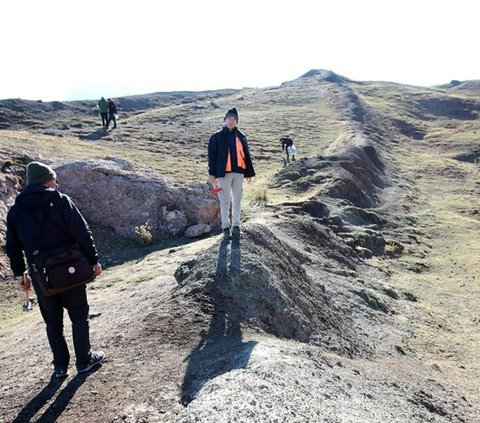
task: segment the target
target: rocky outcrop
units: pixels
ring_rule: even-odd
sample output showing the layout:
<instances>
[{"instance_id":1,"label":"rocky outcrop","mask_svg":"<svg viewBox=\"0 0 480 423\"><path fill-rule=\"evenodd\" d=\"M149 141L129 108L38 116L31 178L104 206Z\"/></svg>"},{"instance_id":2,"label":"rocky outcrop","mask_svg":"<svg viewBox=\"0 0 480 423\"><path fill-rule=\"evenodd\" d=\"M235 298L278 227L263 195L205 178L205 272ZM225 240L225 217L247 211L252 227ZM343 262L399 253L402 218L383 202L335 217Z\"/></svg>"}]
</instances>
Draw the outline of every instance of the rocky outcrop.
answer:
<instances>
[{"instance_id":1,"label":"rocky outcrop","mask_svg":"<svg viewBox=\"0 0 480 423\"><path fill-rule=\"evenodd\" d=\"M14 202L15 198L22 187L22 179L24 172L24 167L20 158L18 163L10 159L1 159L0 180L0 238L4 245L6 232L6 217L9 209ZM4 281L10 272L9 268L8 259L2 254L0 257L0 281Z\"/></svg>"},{"instance_id":2,"label":"rocky outcrop","mask_svg":"<svg viewBox=\"0 0 480 423\"><path fill-rule=\"evenodd\" d=\"M328 155L301 159L279 171L271 180L271 186L287 188L295 193L311 192L311 197L306 201L284 203L288 208L281 213L305 214L316 218L329 227L363 258L384 254L387 243L382 228L389 223L378 210L382 203L382 191L392 183L386 171L383 152L363 136L355 136L347 145L340 139L336 150Z\"/></svg>"},{"instance_id":3,"label":"rocky outcrop","mask_svg":"<svg viewBox=\"0 0 480 423\"><path fill-rule=\"evenodd\" d=\"M141 169L126 161L114 158L68 163L56 169L60 180L60 190L71 196L88 221L112 228L118 235L135 239L135 228L149 222L153 230L154 239L182 236L189 227L201 224L202 231L189 230L187 234L203 234L207 229L219 226L219 208L217 198L212 196L207 185L203 183L194 183L186 184L168 179L159 174L145 169Z\"/></svg>"}]
</instances>

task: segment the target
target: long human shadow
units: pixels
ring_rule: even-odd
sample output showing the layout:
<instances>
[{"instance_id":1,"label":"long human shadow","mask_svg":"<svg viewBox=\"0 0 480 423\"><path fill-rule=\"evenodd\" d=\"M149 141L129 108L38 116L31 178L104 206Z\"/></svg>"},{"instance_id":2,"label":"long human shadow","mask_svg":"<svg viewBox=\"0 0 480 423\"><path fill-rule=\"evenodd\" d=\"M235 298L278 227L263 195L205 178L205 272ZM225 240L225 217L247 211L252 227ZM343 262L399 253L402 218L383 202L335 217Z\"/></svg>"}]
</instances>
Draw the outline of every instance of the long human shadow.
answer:
<instances>
[{"instance_id":1,"label":"long human shadow","mask_svg":"<svg viewBox=\"0 0 480 423\"><path fill-rule=\"evenodd\" d=\"M24 406L20 412L13 421L12 423L20 423L29 422L38 411L46 404L52 399L56 392L62 385L65 379L56 378L53 374L49 382L35 397L31 399L29 403Z\"/></svg>"},{"instance_id":2,"label":"long human shadow","mask_svg":"<svg viewBox=\"0 0 480 423\"><path fill-rule=\"evenodd\" d=\"M84 135L84 134L79 135L79 138L83 140L90 140L95 141L100 139L110 134L106 128L101 128L97 130L96 130L89 134Z\"/></svg>"},{"instance_id":3,"label":"long human shadow","mask_svg":"<svg viewBox=\"0 0 480 423\"><path fill-rule=\"evenodd\" d=\"M241 255L240 240L233 240L231 244L230 255L230 260L229 271L230 277L234 279L240 275L241 267Z\"/></svg>"},{"instance_id":4,"label":"long human shadow","mask_svg":"<svg viewBox=\"0 0 480 423\"><path fill-rule=\"evenodd\" d=\"M214 304L214 308L208 331L201 331L200 336L200 341L187 358L188 363L182 386L181 397L181 402L185 407L194 399L198 393L209 380L235 369L245 368L248 364L253 349L258 342L253 341L243 342L239 317L229 301L222 293L217 284L228 284L239 274L240 266L240 246L238 242L232 243L230 262L228 266L228 242L222 241L219 250L215 280L207 289Z\"/></svg>"},{"instance_id":5,"label":"long human shadow","mask_svg":"<svg viewBox=\"0 0 480 423\"><path fill-rule=\"evenodd\" d=\"M100 368L98 367L89 372L78 374L64 387L60 393L39 418L36 423L50 423L56 421L66 408L78 389L92 373L96 372ZM63 383L65 379L59 379L52 375L49 383L26 405L23 408L12 423L21 423L30 422L33 417L37 414L39 410L43 407L52 399Z\"/></svg>"}]
</instances>

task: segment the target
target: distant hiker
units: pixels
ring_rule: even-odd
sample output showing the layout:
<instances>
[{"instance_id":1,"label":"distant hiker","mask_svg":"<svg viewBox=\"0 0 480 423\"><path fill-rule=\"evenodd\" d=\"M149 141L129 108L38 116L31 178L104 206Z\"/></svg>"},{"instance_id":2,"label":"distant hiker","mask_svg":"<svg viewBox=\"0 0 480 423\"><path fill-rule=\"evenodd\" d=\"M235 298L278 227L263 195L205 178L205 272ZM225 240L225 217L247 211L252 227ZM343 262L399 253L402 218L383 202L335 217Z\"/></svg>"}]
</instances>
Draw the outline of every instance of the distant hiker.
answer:
<instances>
[{"instance_id":1,"label":"distant hiker","mask_svg":"<svg viewBox=\"0 0 480 423\"><path fill-rule=\"evenodd\" d=\"M289 137L282 137L280 140L282 144L282 151L288 152L287 151L288 147L292 146L293 144L293 140Z\"/></svg>"},{"instance_id":2,"label":"distant hiker","mask_svg":"<svg viewBox=\"0 0 480 423\"><path fill-rule=\"evenodd\" d=\"M293 144L289 147L288 148L288 153L291 155L292 161L295 161L296 159L297 150L295 145Z\"/></svg>"},{"instance_id":3,"label":"distant hiker","mask_svg":"<svg viewBox=\"0 0 480 423\"><path fill-rule=\"evenodd\" d=\"M216 184L221 189L218 193L220 204L223 234L225 239L240 239L240 231L241 203L243 195L243 181L249 182L255 174L246 137L238 130L237 126L239 118L236 108L229 109L224 118L225 127L211 136L208 146L208 170L209 174L208 183L212 185ZM230 205L232 209L232 227L230 232Z\"/></svg>"},{"instance_id":4,"label":"distant hiker","mask_svg":"<svg viewBox=\"0 0 480 423\"><path fill-rule=\"evenodd\" d=\"M108 115L107 130L108 128L110 123L112 120L114 124L113 129L117 128L116 127L117 109L114 100L113 100L109 98L107 101L108 103Z\"/></svg>"},{"instance_id":5,"label":"distant hiker","mask_svg":"<svg viewBox=\"0 0 480 423\"><path fill-rule=\"evenodd\" d=\"M103 127L107 127L108 123L108 103L104 98L103 95L99 101L98 101L97 105L100 111L100 113L102 120L102 125Z\"/></svg>"},{"instance_id":6,"label":"distant hiker","mask_svg":"<svg viewBox=\"0 0 480 423\"><path fill-rule=\"evenodd\" d=\"M6 252L10 260L10 265L19 287L22 291L28 291L32 283L38 298L39 308L46 325L47 337L53 354L54 376L58 378L67 377L70 358L69 350L63 334L63 308L67 309L72 325L73 342L76 358L76 368L79 373L88 372L103 361L105 354L101 351L91 351L89 332L89 309L85 285L51 297L44 296L33 275L35 270L33 265L37 253L71 244L77 244L82 248L97 277L102 272L92 234L86 222L70 197L57 191L58 181L55 171L48 165L38 162L30 162L26 170L27 185L17 197L7 216Z\"/></svg>"},{"instance_id":7,"label":"distant hiker","mask_svg":"<svg viewBox=\"0 0 480 423\"><path fill-rule=\"evenodd\" d=\"M289 137L282 137L280 140L282 144L282 151L285 151L286 158L286 162L288 165L289 161L289 149L293 144L293 140Z\"/></svg>"}]
</instances>

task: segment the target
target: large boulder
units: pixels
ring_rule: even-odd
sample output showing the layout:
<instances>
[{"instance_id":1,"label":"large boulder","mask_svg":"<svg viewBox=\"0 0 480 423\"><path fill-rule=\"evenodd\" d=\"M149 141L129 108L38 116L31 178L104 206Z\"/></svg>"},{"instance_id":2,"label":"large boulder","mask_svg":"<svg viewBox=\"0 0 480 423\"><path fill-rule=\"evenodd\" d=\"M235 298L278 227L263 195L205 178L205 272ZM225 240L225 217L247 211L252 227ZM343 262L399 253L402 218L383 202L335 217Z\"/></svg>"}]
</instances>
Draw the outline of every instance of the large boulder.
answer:
<instances>
[{"instance_id":1,"label":"large boulder","mask_svg":"<svg viewBox=\"0 0 480 423\"><path fill-rule=\"evenodd\" d=\"M136 237L135 228L149 221L155 238L164 238L182 236L187 228L194 225L207 224L212 228L218 227L220 223L219 205L215 197L210 194L209 187L204 183L184 183L166 178L150 170L140 168L126 161L114 158L106 158L102 160L92 160L68 163L56 169L60 182L59 190L71 196L88 221L112 228L120 235L131 238Z\"/></svg>"}]
</instances>

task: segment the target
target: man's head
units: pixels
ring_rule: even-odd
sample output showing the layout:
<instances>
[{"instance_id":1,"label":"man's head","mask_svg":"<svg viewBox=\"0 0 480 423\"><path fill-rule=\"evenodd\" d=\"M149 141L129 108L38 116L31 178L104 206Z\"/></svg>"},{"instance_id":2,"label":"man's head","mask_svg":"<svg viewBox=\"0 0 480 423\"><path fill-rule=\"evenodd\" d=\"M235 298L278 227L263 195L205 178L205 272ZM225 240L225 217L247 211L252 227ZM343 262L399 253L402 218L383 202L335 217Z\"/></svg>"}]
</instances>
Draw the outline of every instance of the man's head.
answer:
<instances>
[{"instance_id":1,"label":"man's head","mask_svg":"<svg viewBox=\"0 0 480 423\"><path fill-rule=\"evenodd\" d=\"M225 126L230 130L234 128L237 125L238 121L238 113L236 109L237 108L233 108L228 110L224 118Z\"/></svg>"},{"instance_id":2,"label":"man's head","mask_svg":"<svg viewBox=\"0 0 480 423\"><path fill-rule=\"evenodd\" d=\"M38 184L42 184L56 179L57 177L56 172L49 166L43 163L34 161L28 164L26 171L27 185Z\"/></svg>"}]
</instances>

